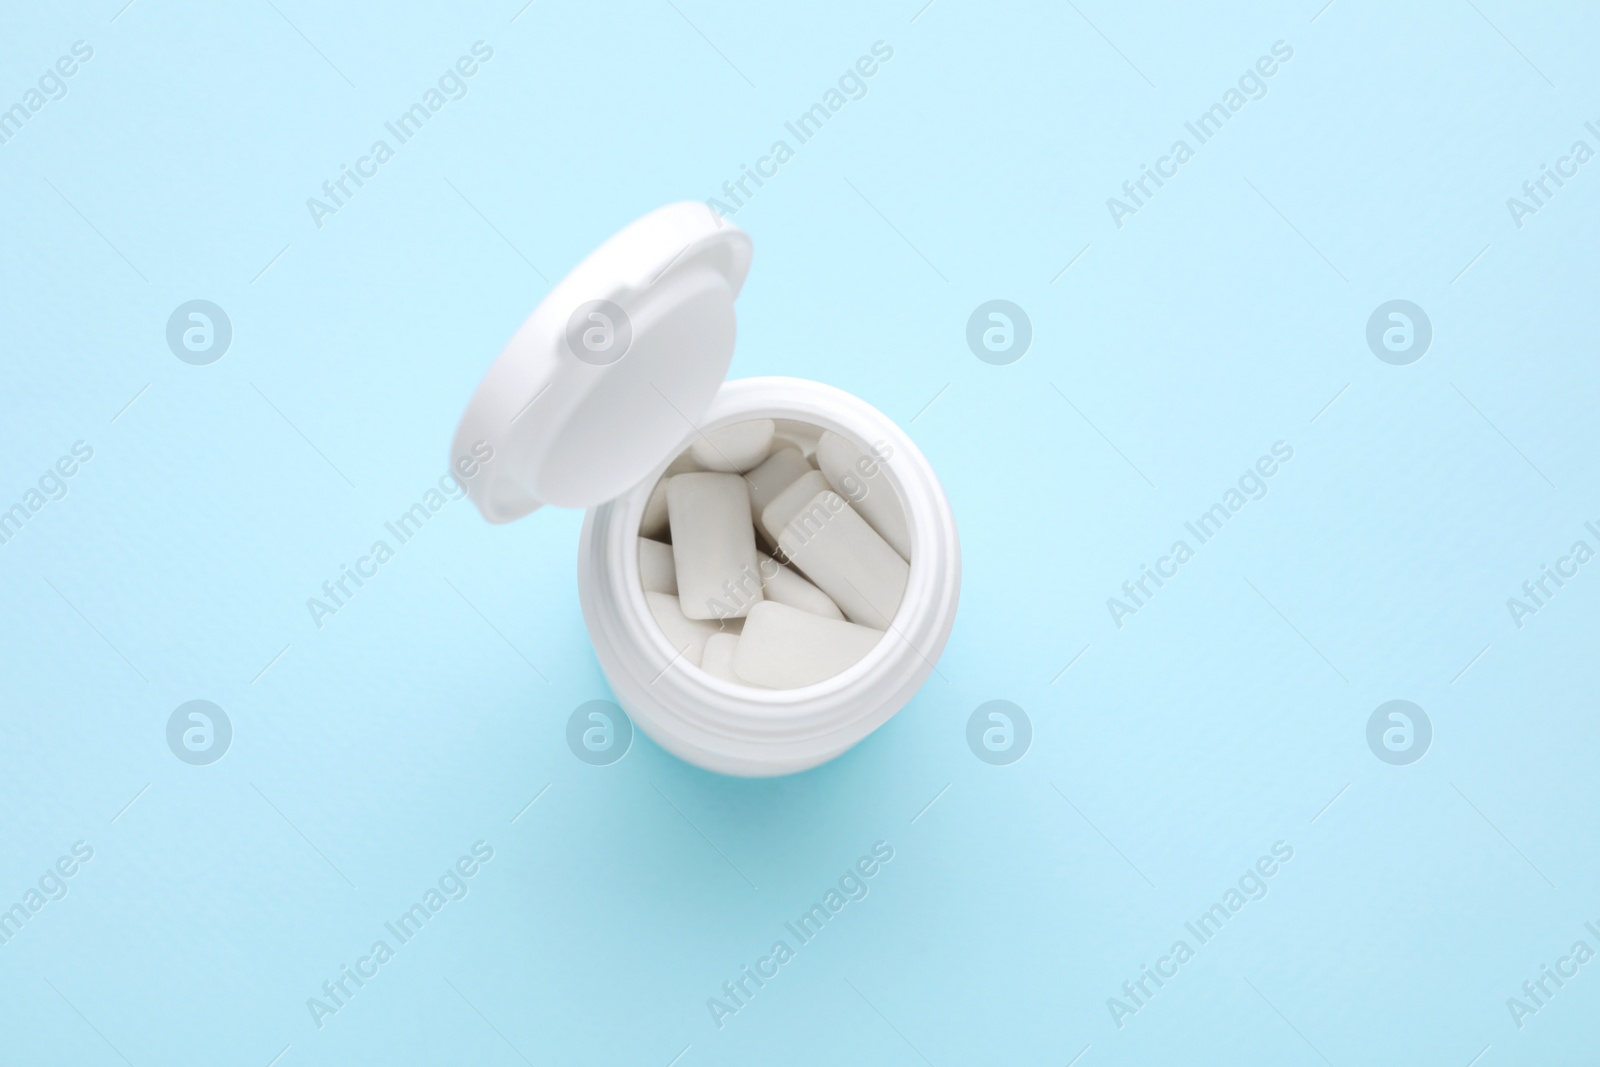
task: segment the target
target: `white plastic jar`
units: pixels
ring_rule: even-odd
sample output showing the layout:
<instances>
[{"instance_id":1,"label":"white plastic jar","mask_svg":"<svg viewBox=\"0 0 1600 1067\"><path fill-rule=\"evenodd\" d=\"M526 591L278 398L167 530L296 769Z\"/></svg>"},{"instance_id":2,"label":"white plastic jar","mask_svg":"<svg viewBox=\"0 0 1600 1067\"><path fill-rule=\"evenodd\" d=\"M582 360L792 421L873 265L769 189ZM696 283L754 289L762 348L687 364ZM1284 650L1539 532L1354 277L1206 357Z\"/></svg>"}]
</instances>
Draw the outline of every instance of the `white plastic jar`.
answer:
<instances>
[{"instance_id":1,"label":"white plastic jar","mask_svg":"<svg viewBox=\"0 0 1600 1067\"><path fill-rule=\"evenodd\" d=\"M679 203L652 212L615 235L551 290L490 369L462 417L451 452L451 467L487 520L509 522L546 503L589 508L580 540L578 582L583 617L616 700L643 732L678 757L716 772L747 776L783 775L812 768L846 751L902 708L932 673L953 626L960 586L959 539L950 505L928 461L897 425L859 398L819 382L774 377L723 382L734 345L734 302L749 267L749 236L697 203ZM728 682L684 661L649 613L639 574L638 542L646 501L665 469L698 435L760 417L793 420L838 433L873 455L903 504L911 539L908 586L886 634L860 661L829 679L797 689L769 690Z\"/></svg>"}]
</instances>

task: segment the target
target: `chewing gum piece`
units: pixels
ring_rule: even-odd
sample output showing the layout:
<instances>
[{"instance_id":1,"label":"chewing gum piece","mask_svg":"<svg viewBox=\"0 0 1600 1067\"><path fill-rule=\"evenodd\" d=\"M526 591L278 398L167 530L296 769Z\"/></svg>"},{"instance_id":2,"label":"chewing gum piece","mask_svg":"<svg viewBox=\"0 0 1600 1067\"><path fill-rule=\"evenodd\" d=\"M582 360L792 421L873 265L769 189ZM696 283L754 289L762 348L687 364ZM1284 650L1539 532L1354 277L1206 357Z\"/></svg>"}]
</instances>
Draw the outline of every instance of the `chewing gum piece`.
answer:
<instances>
[{"instance_id":1,"label":"chewing gum piece","mask_svg":"<svg viewBox=\"0 0 1600 1067\"><path fill-rule=\"evenodd\" d=\"M830 678L859 661L885 635L879 631L845 621L828 619L777 602L765 601L753 608L734 650L733 669L739 679L752 684L781 689L802 687Z\"/></svg>"},{"instance_id":2,"label":"chewing gum piece","mask_svg":"<svg viewBox=\"0 0 1600 1067\"><path fill-rule=\"evenodd\" d=\"M646 592L645 597L652 615L670 644L681 654L683 659L696 666L700 665L708 638L720 632L716 622L691 619L683 615L678 597L667 594Z\"/></svg>"},{"instance_id":3,"label":"chewing gum piece","mask_svg":"<svg viewBox=\"0 0 1600 1067\"><path fill-rule=\"evenodd\" d=\"M758 561L763 581L763 588L765 599L788 605L826 618L843 619L844 615L830 597L799 574L762 553Z\"/></svg>"},{"instance_id":4,"label":"chewing gum piece","mask_svg":"<svg viewBox=\"0 0 1600 1067\"><path fill-rule=\"evenodd\" d=\"M831 432L823 432L819 439L816 455L818 466L834 490L846 499L856 510L895 550L903 559L909 560L911 554L909 529L901 502L875 457L867 456L848 440Z\"/></svg>"},{"instance_id":5,"label":"chewing gum piece","mask_svg":"<svg viewBox=\"0 0 1600 1067\"><path fill-rule=\"evenodd\" d=\"M639 570L644 591L676 595L678 591L673 555L672 546L647 538L639 538Z\"/></svg>"},{"instance_id":6,"label":"chewing gum piece","mask_svg":"<svg viewBox=\"0 0 1600 1067\"><path fill-rule=\"evenodd\" d=\"M689 619L713 619L742 617L762 596L754 533L749 514L749 499L743 478L736 473L683 473L669 480L667 494L674 563L681 609Z\"/></svg>"},{"instance_id":7,"label":"chewing gum piece","mask_svg":"<svg viewBox=\"0 0 1600 1067\"><path fill-rule=\"evenodd\" d=\"M837 494L828 489L818 494L791 519L776 538L781 551L802 573L831 598L851 622L886 630L903 597L909 575L909 564Z\"/></svg>"},{"instance_id":8,"label":"chewing gum piece","mask_svg":"<svg viewBox=\"0 0 1600 1067\"><path fill-rule=\"evenodd\" d=\"M797 448L809 462L814 462L819 436L823 431L818 427L806 423L778 418L775 422L775 436Z\"/></svg>"},{"instance_id":9,"label":"chewing gum piece","mask_svg":"<svg viewBox=\"0 0 1600 1067\"><path fill-rule=\"evenodd\" d=\"M820 492L828 491L830 487L825 476L820 471L810 470L781 492L763 510L760 524L775 545L790 520Z\"/></svg>"},{"instance_id":10,"label":"chewing gum piece","mask_svg":"<svg viewBox=\"0 0 1600 1067\"><path fill-rule=\"evenodd\" d=\"M711 636L707 641L700 666L704 670L715 677L734 683L745 684L733 670L733 662L740 637L731 633L719 632Z\"/></svg>"},{"instance_id":11,"label":"chewing gum piece","mask_svg":"<svg viewBox=\"0 0 1600 1067\"><path fill-rule=\"evenodd\" d=\"M697 435L690 447L690 454L705 470L720 472L745 472L760 464L770 451L775 423L770 419L753 419Z\"/></svg>"},{"instance_id":12,"label":"chewing gum piece","mask_svg":"<svg viewBox=\"0 0 1600 1067\"><path fill-rule=\"evenodd\" d=\"M784 490L813 469L796 448L786 446L777 449L759 465L744 475L750 499L750 508L753 521L760 522L764 510Z\"/></svg>"}]
</instances>

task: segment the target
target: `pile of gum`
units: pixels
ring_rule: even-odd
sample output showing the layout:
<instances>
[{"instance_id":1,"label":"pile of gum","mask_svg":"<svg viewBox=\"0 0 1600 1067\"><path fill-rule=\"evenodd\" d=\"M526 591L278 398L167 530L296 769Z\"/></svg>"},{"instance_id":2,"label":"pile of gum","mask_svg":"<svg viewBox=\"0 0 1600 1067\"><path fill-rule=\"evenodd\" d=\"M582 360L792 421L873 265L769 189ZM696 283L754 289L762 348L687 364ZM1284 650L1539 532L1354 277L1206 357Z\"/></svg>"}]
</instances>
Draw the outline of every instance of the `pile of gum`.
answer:
<instances>
[{"instance_id":1,"label":"pile of gum","mask_svg":"<svg viewBox=\"0 0 1600 1067\"><path fill-rule=\"evenodd\" d=\"M639 571L650 613L681 658L717 678L758 689L791 689L826 680L858 662L882 637L900 604L909 576L910 538L902 504L876 459L836 433L790 420L755 419L699 435L690 448L671 463L649 496L639 531Z\"/></svg>"}]
</instances>

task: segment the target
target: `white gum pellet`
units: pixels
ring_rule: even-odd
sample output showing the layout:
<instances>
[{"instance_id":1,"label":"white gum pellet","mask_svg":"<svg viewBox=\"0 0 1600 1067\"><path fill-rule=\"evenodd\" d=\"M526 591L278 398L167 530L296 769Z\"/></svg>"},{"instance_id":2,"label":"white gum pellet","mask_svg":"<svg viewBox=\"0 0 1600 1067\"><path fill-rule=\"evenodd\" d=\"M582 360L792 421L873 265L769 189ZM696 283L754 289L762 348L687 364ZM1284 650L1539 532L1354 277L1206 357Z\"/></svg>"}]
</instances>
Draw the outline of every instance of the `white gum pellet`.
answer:
<instances>
[{"instance_id":1,"label":"white gum pellet","mask_svg":"<svg viewBox=\"0 0 1600 1067\"><path fill-rule=\"evenodd\" d=\"M720 472L745 472L757 466L768 454L773 439L774 423L772 419L756 419L742 422L698 435L690 447L690 454L705 470Z\"/></svg>"},{"instance_id":2,"label":"white gum pellet","mask_svg":"<svg viewBox=\"0 0 1600 1067\"><path fill-rule=\"evenodd\" d=\"M647 591L644 595L652 615L670 644L681 654L683 659L696 666L701 664L705 647L709 638L720 632L717 622L687 618L683 613L678 596Z\"/></svg>"},{"instance_id":3,"label":"white gum pellet","mask_svg":"<svg viewBox=\"0 0 1600 1067\"><path fill-rule=\"evenodd\" d=\"M844 615L828 595L794 571L778 563L770 556L759 554L759 564L765 599L784 604L826 618L843 619Z\"/></svg>"},{"instance_id":4,"label":"white gum pellet","mask_svg":"<svg viewBox=\"0 0 1600 1067\"><path fill-rule=\"evenodd\" d=\"M647 500L640 530L641 536L658 540L670 537L666 497L667 483L675 474L699 471L703 469L686 450L670 463L656 484Z\"/></svg>"},{"instance_id":5,"label":"white gum pellet","mask_svg":"<svg viewBox=\"0 0 1600 1067\"><path fill-rule=\"evenodd\" d=\"M700 666L704 670L715 677L728 681L738 683L742 682L732 667L740 637L731 633L715 633L707 640Z\"/></svg>"},{"instance_id":6,"label":"white gum pellet","mask_svg":"<svg viewBox=\"0 0 1600 1067\"><path fill-rule=\"evenodd\" d=\"M743 634L737 639L733 660L735 675L747 683L783 690L813 684L834 676L860 660L884 635L880 631L845 621L828 619L779 603L767 601L755 606L747 618Z\"/></svg>"},{"instance_id":7,"label":"white gum pellet","mask_svg":"<svg viewBox=\"0 0 1600 1067\"><path fill-rule=\"evenodd\" d=\"M662 477L669 478L677 474L699 471L709 469L702 466L696 461L691 451L686 450L673 460L664 471Z\"/></svg>"},{"instance_id":8,"label":"white gum pellet","mask_svg":"<svg viewBox=\"0 0 1600 1067\"><path fill-rule=\"evenodd\" d=\"M910 559L910 536L904 510L897 494L875 458L867 456L851 442L828 430L820 435L816 453L817 464L834 490L847 500L905 561Z\"/></svg>"},{"instance_id":9,"label":"white gum pellet","mask_svg":"<svg viewBox=\"0 0 1600 1067\"><path fill-rule=\"evenodd\" d=\"M851 622L886 630L901 601L909 575L909 565L841 496L827 489L809 501L774 535L782 554L833 600ZM680 564L680 588L683 574Z\"/></svg>"},{"instance_id":10,"label":"white gum pellet","mask_svg":"<svg viewBox=\"0 0 1600 1067\"><path fill-rule=\"evenodd\" d=\"M751 514L753 521L759 522L766 507L782 492L812 469L798 449L788 446L776 448L767 459L744 475L750 501Z\"/></svg>"},{"instance_id":11,"label":"white gum pellet","mask_svg":"<svg viewBox=\"0 0 1600 1067\"><path fill-rule=\"evenodd\" d=\"M804 423L792 420L779 419L775 421L775 436L797 448L808 461L813 461L817 450L819 435L823 432L820 428Z\"/></svg>"},{"instance_id":12,"label":"white gum pellet","mask_svg":"<svg viewBox=\"0 0 1600 1067\"><path fill-rule=\"evenodd\" d=\"M736 473L682 473L668 481L667 496L674 562L682 613L690 619L713 619L741 617L763 597L748 495L743 478Z\"/></svg>"},{"instance_id":13,"label":"white gum pellet","mask_svg":"<svg viewBox=\"0 0 1600 1067\"><path fill-rule=\"evenodd\" d=\"M669 536L669 525L667 507L667 488L669 477L663 476L655 485L647 499L640 528L640 535L645 538L656 539Z\"/></svg>"},{"instance_id":14,"label":"white gum pellet","mask_svg":"<svg viewBox=\"0 0 1600 1067\"><path fill-rule=\"evenodd\" d=\"M815 469L809 471L777 495L762 511L761 526L775 545L778 541L779 535L790 520L820 492L828 491L831 487L823 474Z\"/></svg>"},{"instance_id":15,"label":"white gum pellet","mask_svg":"<svg viewBox=\"0 0 1600 1067\"><path fill-rule=\"evenodd\" d=\"M645 591L677 595L678 590L672 547L650 538L639 538L639 568L642 585Z\"/></svg>"}]
</instances>

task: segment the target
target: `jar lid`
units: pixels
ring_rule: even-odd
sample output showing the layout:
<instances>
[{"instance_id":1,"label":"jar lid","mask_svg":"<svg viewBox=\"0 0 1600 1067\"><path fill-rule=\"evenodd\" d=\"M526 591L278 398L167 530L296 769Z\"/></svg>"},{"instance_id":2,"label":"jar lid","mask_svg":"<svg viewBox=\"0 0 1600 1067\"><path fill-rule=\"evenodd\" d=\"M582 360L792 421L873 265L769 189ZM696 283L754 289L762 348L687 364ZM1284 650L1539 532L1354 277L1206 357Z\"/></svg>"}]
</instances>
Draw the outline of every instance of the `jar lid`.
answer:
<instances>
[{"instance_id":1,"label":"jar lid","mask_svg":"<svg viewBox=\"0 0 1600 1067\"><path fill-rule=\"evenodd\" d=\"M735 342L734 301L747 275L753 250L749 236L698 201L663 206L632 223L605 242L550 291L508 343L477 388L462 417L451 448L451 469L486 519L497 524L517 519L544 505L591 507L621 495L686 444L726 376Z\"/></svg>"}]
</instances>

